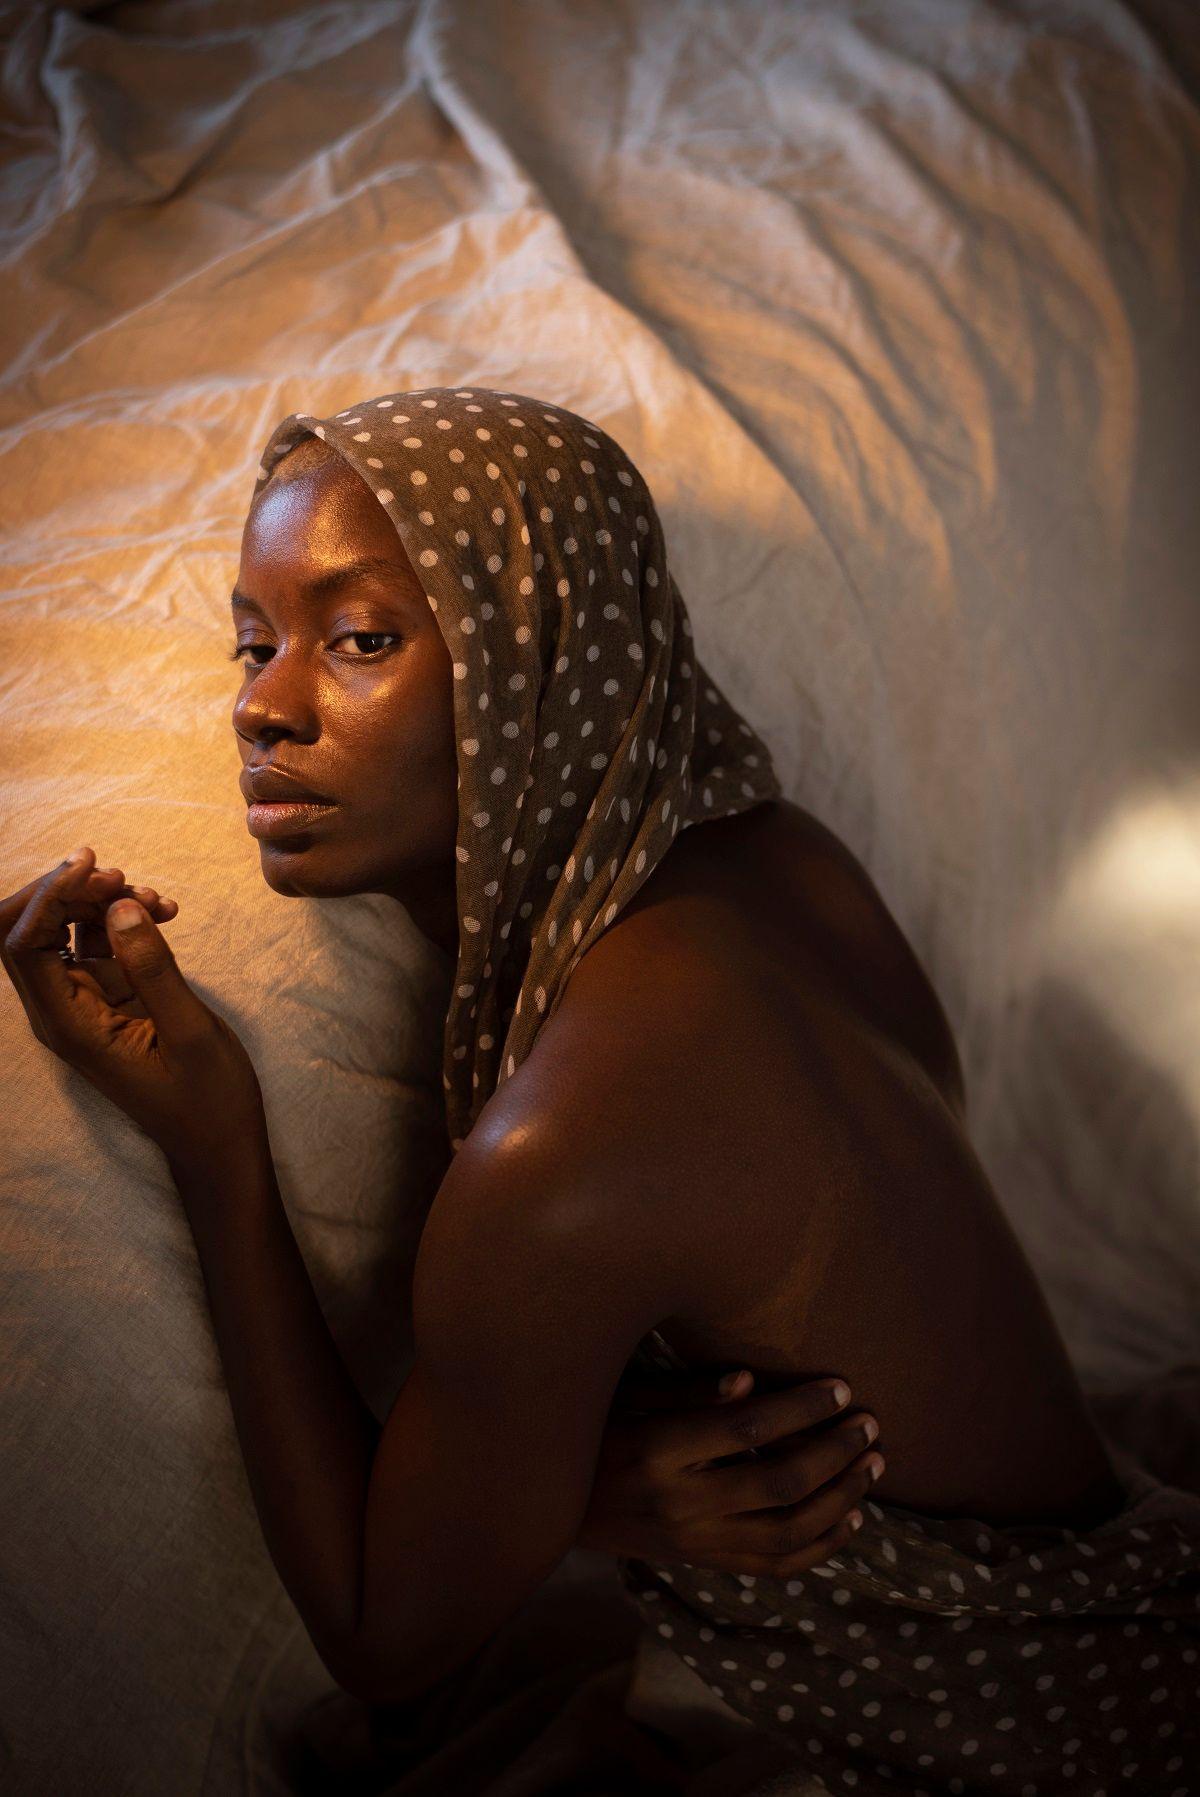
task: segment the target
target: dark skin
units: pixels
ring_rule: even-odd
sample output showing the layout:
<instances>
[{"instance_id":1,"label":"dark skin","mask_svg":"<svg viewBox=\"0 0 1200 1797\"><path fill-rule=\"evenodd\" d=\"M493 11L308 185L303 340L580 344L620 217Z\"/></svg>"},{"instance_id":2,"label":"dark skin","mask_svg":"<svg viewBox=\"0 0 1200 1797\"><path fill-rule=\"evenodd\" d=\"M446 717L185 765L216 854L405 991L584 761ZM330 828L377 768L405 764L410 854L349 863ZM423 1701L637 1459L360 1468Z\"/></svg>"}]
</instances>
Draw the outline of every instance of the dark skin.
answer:
<instances>
[{"instance_id":1,"label":"dark skin","mask_svg":"<svg viewBox=\"0 0 1200 1797\"><path fill-rule=\"evenodd\" d=\"M1040 1290L966 1137L961 1071L945 1017L913 953L850 851L801 808L777 801L685 831L577 968L527 1060L487 1102L439 1188L422 1233L412 1292L416 1362L381 1430L360 1399L326 1327L281 1203L253 1070L239 1042L201 1007L148 921L121 951L160 1017L136 1037L53 958L70 922L89 927L124 874L57 870L4 902L5 964L48 1045L98 1082L165 1146L200 1256L235 1420L267 1545L325 1663L344 1688L374 1702L415 1701L477 1654L577 1541L627 1555L788 1578L851 1538L845 1512L869 1489L862 1439L828 1390L837 1370L880 1418L888 1448L881 1500L993 1524L1040 1519L1088 1528L1124 1499ZM449 658L384 512L350 472L314 448L265 488L247 520L238 587L256 603L238 616L242 639L260 646L233 713L243 757L277 761L337 804L261 852L267 883L289 895L385 892L453 959L455 778ZM631 1356L653 1326L702 1374L749 1362L760 1386L754 1400L641 1417L619 1409ZM313 586L353 557L380 553L384 578L335 591ZM202 1129L192 1120L186 1094L208 1079ZM138 1057L123 1062L103 1035L120 1027ZM765 1444L767 1461L735 1458Z\"/></svg>"},{"instance_id":2,"label":"dark skin","mask_svg":"<svg viewBox=\"0 0 1200 1797\"><path fill-rule=\"evenodd\" d=\"M413 1289L418 1371L397 1401L371 1466L362 1610L352 1646L336 1661L343 1684L381 1702L412 1698L491 1635L572 1540L635 1556L787 1576L850 1539L845 1513L871 1486L859 1410L844 1422L812 1414L810 1384L840 1374L881 1420L889 1457L877 1489L883 1502L997 1524L1042 1519L1084 1528L1114 1512L1124 1496L1041 1291L966 1136L961 1067L942 1008L862 865L807 812L780 801L686 831L575 971L558 1009L516 1075L491 1097L445 1178L426 1223ZM341 597L315 613L305 582L353 553L403 554L390 521L348 469L313 447L288 485L261 494L247 523L238 586L261 602L262 669L248 678L233 715L244 757L273 750L331 797L361 790L364 766L390 770L374 798L291 846L264 845L263 874L277 890L319 896L367 889L393 895L448 955L454 952L455 763L448 654L419 586L386 581L360 614ZM736 1419L711 1408L630 1422L613 1408L632 1349L652 1325L700 1370L750 1364L760 1392ZM373 667L341 669L325 647L348 622L408 639ZM470 1487L434 1489L435 1468L471 1464ZM422 1608L440 1610L441 1637L413 1650ZM458 1516L454 1555L439 1560L432 1538ZM729 1458L756 1443L770 1447L766 1465ZM412 1484L418 1442L428 1457L425 1493ZM429 1542L418 1581L407 1541ZM487 1530L486 1552L468 1551L473 1525ZM462 1420L483 1390L472 1434Z\"/></svg>"},{"instance_id":3,"label":"dark skin","mask_svg":"<svg viewBox=\"0 0 1200 1797\"><path fill-rule=\"evenodd\" d=\"M336 831L260 844L263 876L274 891L290 896L328 897L367 891L395 897L430 941L451 959L458 950L454 857L457 822L457 766L452 704L452 659L419 580L387 515L334 450L308 437L280 463L246 519L237 589L257 604L233 610L239 643L251 645L243 659L264 669L286 642L286 666L247 675L232 716L242 762L277 759L342 806ZM717 1391L723 1364L695 1378L680 1377L666 1386L631 1375L622 1380L605 1431L580 1545L626 1555L700 1561L717 1569L793 1574L823 1560L849 1539L878 1456L863 1452L876 1419L852 1407L834 1430L826 1425L842 1408L829 1392L836 1378L814 1378L747 1402L752 1376L731 1396ZM377 573L313 600L311 583L366 556L378 559ZM772 1454L760 1464L744 1454L755 1443ZM365 639L336 640L349 630L372 633Z\"/></svg>"},{"instance_id":4,"label":"dark skin","mask_svg":"<svg viewBox=\"0 0 1200 1797\"><path fill-rule=\"evenodd\" d=\"M232 612L248 673L232 715L242 761L276 760L340 802L335 827L303 839L260 843L262 872L269 887L286 896L329 897L368 891L397 898L425 936L450 958L457 954L458 932L454 875L457 808L452 660L429 604L388 516L339 456L311 437L281 462L246 519L237 589L255 604ZM368 556L378 560L378 572L328 592L314 603L309 584ZM289 655L264 681L255 670L274 656L282 633L288 634Z\"/></svg>"},{"instance_id":5,"label":"dark skin","mask_svg":"<svg viewBox=\"0 0 1200 1797\"><path fill-rule=\"evenodd\" d=\"M815 817L781 800L680 833L670 855L575 970L560 1007L528 1060L530 1098L507 1087L547 1160L577 1155L576 1216L586 1219L599 1254L630 1238L668 1265L686 1266L685 1292L662 1314L662 1333L690 1363L742 1362L754 1368L760 1392L835 1367L880 1420L887 1458L878 1499L937 1516L968 1516L997 1526L1042 1520L1086 1530L1117 1511L1125 1496L1044 1297L968 1138L962 1070L946 1016L920 965L860 862Z\"/></svg>"},{"instance_id":6,"label":"dark skin","mask_svg":"<svg viewBox=\"0 0 1200 1797\"><path fill-rule=\"evenodd\" d=\"M330 1332L281 1198L257 1072L235 1030L192 989L163 932L179 907L83 849L0 902L0 954L37 1040L126 1114L164 1153L199 1256L228 1396L266 1546L324 1664L343 1688L371 1702L415 1701L472 1660L576 1543L625 1555L788 1577L822 1561L848 1541L870 1480L862 1424L832 1372L751 1399L718 1396L719 1363L664 1390L627 1376L638 1342L687 1295L680 1268L663 1269L661 1246L626 1233L620 1243L576 1226L582 1132L572 1152L546 1159L544 1052L482 1113L447 1171L425 1222L412 1284L415 1362L382 1427L361 1397ZM247 519L236 609L239 641L256 646L233 714L243 758L284 768L334 804L261 845L264 877L280 893L331 896L370 890L395 897L454 966L456 785L450 658L397 537L366 488L314 447L288 458ZM348 578L347 561L377 560ZM113 903L135 891L143 906Z\"/></svg>"}]
</instances>

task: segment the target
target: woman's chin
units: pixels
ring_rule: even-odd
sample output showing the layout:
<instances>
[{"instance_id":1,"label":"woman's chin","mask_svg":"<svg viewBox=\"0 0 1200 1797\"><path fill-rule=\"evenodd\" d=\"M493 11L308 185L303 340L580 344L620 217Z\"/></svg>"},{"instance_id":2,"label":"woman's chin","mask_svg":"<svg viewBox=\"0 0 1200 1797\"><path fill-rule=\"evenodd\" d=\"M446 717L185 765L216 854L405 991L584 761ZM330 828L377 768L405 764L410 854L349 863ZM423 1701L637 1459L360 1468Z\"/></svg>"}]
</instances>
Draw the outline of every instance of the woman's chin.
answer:
<instances>
[{"instance_id":1,"label":"woman's chin","mask_svg":"<svg viewBox=\"0 0 1200 1797\"><path fill-rule=\"evenodd\" d=\"M334 867L331 859L322 866L322 856L313 850L302 850L294 844L268 843L260 843L260 868L264 882L271 890L284 897L329 898L353 896L373 889L347 869Z\"/></svg>"},{"instance_id":2,"label":"woman's chin","mask_svg":"<svg viewBox=\"0 0 1200 1797\"><path fill-rule=\"evenodd\" d=\"M331 896L333 891L312 864L313 858L306 847L293 842L260 842L260 867L264 881L272 890L283 896Z\"/></svg>"}]
</instances>

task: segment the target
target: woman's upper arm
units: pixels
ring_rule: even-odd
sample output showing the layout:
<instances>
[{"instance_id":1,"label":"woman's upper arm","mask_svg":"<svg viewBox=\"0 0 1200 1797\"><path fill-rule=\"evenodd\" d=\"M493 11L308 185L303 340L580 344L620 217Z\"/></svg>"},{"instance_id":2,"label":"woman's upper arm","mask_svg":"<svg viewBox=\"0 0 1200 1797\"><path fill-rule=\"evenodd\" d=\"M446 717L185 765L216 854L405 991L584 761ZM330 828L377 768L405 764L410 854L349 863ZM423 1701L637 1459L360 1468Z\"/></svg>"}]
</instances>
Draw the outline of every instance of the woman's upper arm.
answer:
<instances>
[{"instance_id":1,"label":"woman's upper arm","mask_svg":"<svg viewBox=\"0 0 1200 1797\"><path fill-rule=\"evenodd\" d=\"M365 1519L362 1604L358 1636L348 1659L359 1694L396 1702L411 1699L466 1662L540 1585L574 1543L586 1512L610 1405L633 1348L649 1327L670 1309L631 1247L623 1259L617 1231L596 1232L594 1207L569 1188L569 1176L512 1135L497 1143L465 1141L435 1198L420 1242L413 1287L414 1367L385 1424L370 1476Z\"/></svg>"}]
</instances>

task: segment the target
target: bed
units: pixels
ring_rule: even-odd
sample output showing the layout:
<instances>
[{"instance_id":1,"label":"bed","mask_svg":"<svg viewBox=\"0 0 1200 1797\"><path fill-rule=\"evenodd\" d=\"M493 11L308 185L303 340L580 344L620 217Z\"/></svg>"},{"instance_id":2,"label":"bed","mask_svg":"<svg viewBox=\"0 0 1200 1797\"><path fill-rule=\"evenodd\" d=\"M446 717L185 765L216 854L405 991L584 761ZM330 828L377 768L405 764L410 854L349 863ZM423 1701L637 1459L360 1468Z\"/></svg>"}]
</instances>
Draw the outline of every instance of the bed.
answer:
<instances>
[{"instance_id":1,"label":"bed","mask_svg":"<svg viewBox=\"0 0 1200 1797\"><path fill-rule=\"evenodd\" d=\"M439 1165L442 958L383 898L287 902L262 884L237 785L227 604L260 446L284 414L336 412L367 393L462 381L545 395L609 429L649 479L705 665L771 744L786 793L836 829L868 867L942 995L966 1066L971 1136L1038 1273L1097 1410L1167 1476L1200 1484L1194 1398L1200 1373L1200 1023L1194 985L1200 937L1200 530L1191 473L1200 396L1200 39L1188 1L778 0L255 0L3 7L0 498L4 516L2 888L11 893L81 843L181 903L169 937L187 975L248 1043L262 1082L284 1201L339 1346L380 1416L409 1367L408 1279ZM455 1723L459 1745L424 1760L330 1683L266 1554L243 1470L187 1225L158 1150L37 1040L7 984L0 1014L6 1075L0 1270L0 1780L15 1797L118 1791L125 1797L275 1797L312 1788L522 1797L554 1790L657 1790L652 1731L688 1710L598 1556L574 1551L491 1652ZM696 1717L695 1793L794 1791L745 1745Z\"/></svg>"}]
</instances>

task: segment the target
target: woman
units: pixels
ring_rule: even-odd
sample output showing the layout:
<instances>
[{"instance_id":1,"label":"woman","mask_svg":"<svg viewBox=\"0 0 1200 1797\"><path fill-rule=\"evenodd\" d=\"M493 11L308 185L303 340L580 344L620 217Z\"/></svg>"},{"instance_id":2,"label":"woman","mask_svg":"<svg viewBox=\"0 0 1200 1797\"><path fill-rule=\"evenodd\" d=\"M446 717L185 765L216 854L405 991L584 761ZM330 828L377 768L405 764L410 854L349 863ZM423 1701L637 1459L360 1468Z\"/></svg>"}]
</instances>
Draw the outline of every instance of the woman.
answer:
<instances>
[{"instance_id":1,"label":"woman","mask_svg":"<svg viewBox=\"0 0 1200 1797\"><path fill-rule=\"evenodd\" d=\"M785 1516L744 1518L758 1554L735 1568L691 1539L621 1563L627 1589L661 1637L734 1712L788 1739L828 1789L962 1789L974 1778L996 1792L1100 1791L1121 1772L1142 1791L1186 1791L1178 1770L1194 1750L1200 1501L1108 1456L1033 1275L968 1142L959 1058L938 1000L864 870L828 830L782 796L766 747L700 667L646 484L610 437L583 418L522 395L437 388L373 399L334 418L287 417L266 444L233 601L246 673L233 715L265 880L277 893L321 898L371 890L395 896L453 966L443 1071L451 1162L423 1232L412 1297L417 1360L378 1440L328 1338L280 1207L263 1122L227 1037L204 1098L239 1120L240 1154L224 1158L178 1096L136 1111L113 1075L108 1090L158 1129L197 1239L247 1465L269 1547L320 1652L345 1688L384 1702L415 1699L466 1662L585 1533L605 1462L607 1412L629 1364L749 1364L765 1390L839 1371L879 1418L888 1460L861 1530L790 1577L777 1558ZM181 1066L200 1028L145 916L143 1001ZM63 895L7 934L21 973L68 913ZM720 1468L747 1495L726 1511L763 1503L762 1466ZM774 1504L791 1506L810 1489L790 1461L775 1468ZM737 1440L754 1445L754 1405Z\"/></svg>"}]
</instances>

